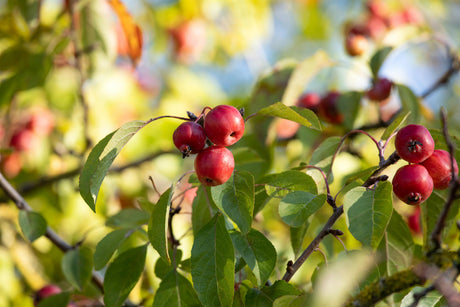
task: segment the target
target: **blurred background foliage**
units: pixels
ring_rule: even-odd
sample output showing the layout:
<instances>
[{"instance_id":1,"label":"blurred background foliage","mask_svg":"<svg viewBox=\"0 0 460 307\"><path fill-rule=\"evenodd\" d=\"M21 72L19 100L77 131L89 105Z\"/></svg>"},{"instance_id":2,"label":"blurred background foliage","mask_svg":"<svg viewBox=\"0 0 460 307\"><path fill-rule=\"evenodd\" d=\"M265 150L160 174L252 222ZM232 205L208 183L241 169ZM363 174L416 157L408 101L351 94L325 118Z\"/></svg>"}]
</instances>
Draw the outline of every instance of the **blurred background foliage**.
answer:
<instances>
[{"instance_id":1,"label":"blurred background foliage","mask_svg":"<svg viewBox=\"0 0 460 307\"><path fill-rule=\"evenodd\" d=\"M373 82L368 60L382 46L394 47L378 74L408 86L419 97L451 67L446 45L455 53L459 46L460 4L456 1L427 0L413 1L386 1L390 10L397 11L403 7L415 7L423 18L423 22L390 28L377 39L369 40L370 47L361 57L350 57L344 50L344 35L348 23L365 20L367 12L365 2L360 0L239 0L145 0L123 1L126 9L124 22L138 25L127 39L121 16L108 1L0 0L0 126L1 170L37 212L41 213L52 228L71 244L81 242L92 249L111 228L106 225L106 219L122 209L139 207L143 199L156 200L158 196L149 179L153 178L156 188L163 192L185 172L193 169L193 159L183 159L175 149L171 138L178 121L174 119L155 121L136 135L115 161L114 169L103 183L94 215L78 194L78 176L89 150L102 138L128 121L166 115L186 116L186 110L199 114L205 106L228 104L246 108L247 115L282 99L291 73L299 62L323 52L317 63L311 63L311 72L324 64L302 89L323 94L330 90L363 91ZM80 293L65 280L60 265L62 253L43 236L30 244L18 227L18 209L0 193L0 306L32 306L32 293L47 283L52 282L90 302L98 290L89 286ZM249 121L246 135L233 149L239 170L251 170L257 179L269 172L280 172L308 161L313 150L325 136L342 136L348 128L324 124L323 134L301 127L296 138L280 140L274 119ZM449 78L448 86L439 88L424 99L421 122L432 128L439 128L438 111L441 106L447 107L451 134L457 135L460 128L458 99L460 92L458 77ZM339 155L334 172L333 194L343 186L344 175L378 164L378 154L366 138L356 137L353 142L352 152ZM289 228L277 217L276 204L267 206L255 219L255 226L271 239L277 250L281 270L292 256L289 239ZM193 189L185 199L183 212L173 220L185 259L189 257L192 236L190 218ZM309 277L324 260L320 253L315 253L292 281L306 290L311 286ZM129 298L136 303L159 285L153 270L147 269L144 276ZM356 127L378 121L379 106L364 101L363 109L351 126ZM311 221L305 242L312 238L329 214L327 210ZM321 243L327 255L337 254L343 247L329 236ZM349 235L343 238L349 250L360 245ZM152 268L158 256L151 250L148 255L147 268ZM122 244L127 248L136 244L139 239L134 236ZM400 104L397 95L392 95L391 101L383 109ZM346 229L345 220L341 219L336 228ZM407 216L411 208L401 207L402 216ZM184 183L179 189L187 190L190 185ZM281 278L283 271L277 271L275 278Z\"/></svg>"}]
</instances>

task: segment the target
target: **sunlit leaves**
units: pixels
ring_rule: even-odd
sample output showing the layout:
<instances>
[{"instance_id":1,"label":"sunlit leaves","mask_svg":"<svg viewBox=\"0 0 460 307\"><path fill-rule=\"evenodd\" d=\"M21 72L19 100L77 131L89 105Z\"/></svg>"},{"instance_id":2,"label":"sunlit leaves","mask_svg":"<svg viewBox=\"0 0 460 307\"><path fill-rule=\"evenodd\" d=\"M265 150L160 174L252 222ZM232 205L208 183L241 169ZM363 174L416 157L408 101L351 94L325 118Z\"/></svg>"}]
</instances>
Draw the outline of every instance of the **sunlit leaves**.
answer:
<instances>
[{"instance_id":1,"label":"sunlit leaves","mask_svg":"<svg viewBox=\"0 0 460 307\"><path fill-rule=\"evenodd\" d=\"M398 115L385 130L381 137L382 140L386 140L399 128L405 123L408 118L410 114L410 111L406 112L404 112Z\"/></svg>"},{"instance_id":2,"label":"sunlit leaves","mask_svg":"<svg viewBox=\"0 0 460 307\"><path fill-rule=\"evenodd\" d=\"M134 22L133 18L124 5L120 0L109 0L108 2L118 17L126 40L127 46L127 52L132 61L135 66L140 59L142 54L143 40L142 32L140 27Z\"/></svg>"},{"instance_id":3,"label":"sunlit leaves","mask_svg":"<svg viewBox=\"0 0 460 307\"><path fill-rule=\"evenodd\" d=\"M296 191L286 195L282 200L279 205L279 213L282 220L287 224L293 227L299 227L306 223L308 218L318 210L324 204L326 200L326 194L315 195L308 192L302 191Z\"/></svg>"},{"instance_id":4,"label":"sunlit leaves","mask_svg":"<svg viewBox=\"0 0 460 307\"><path fill-rule=\"evenodd\" d=\"M277 256L276 250L270 241L260 232L254 229L252 229L245 235L237 231L229 232L235 248L245 261L249 267L254 273L257 278L259 285L264 285L275 267Z\"/></svg>"},{"instance_id":5,"label":"sunlit leaves","mask_svg":"<svg viewBox=\"0 0 460 307\"><path fill-rule=\"evenodd\" d=\"M370 62L370 67L374 78L376 78L378 74L380 68L385 59L392 50L393 48L390 46L388 46L381 49L380 49L371 57Z\"/></svg>"},{"instance_id":6,"label":"sunlit leaves","mask_svg":"<svg viewBox=\"0 0 460 307\"><path fill-rule=\"evenodd\" d=\"M96 210L96 202L100 187L105 177L110 166L123 147L139 129L145 126L146 122L137 120L125 124L115 131L111 133L104 138L94 147L89 155L81 173L79 185L81 195L90 208L94 211Z\"/></svg>"},{"instance_id":7,"label":"sunlit leaves","mask_svg":"<svg viewBox=\"0 0 460 307\"><path fill-rule=\"evenodd\" d=\"M104 299L104 303L108 306L118 307L122 305L139 279L144 269L146 254L148 245L144 245L138 247L132 248L120 254L109 266L106 272L104 280L104 288L105 292Z\"/></svg>"},{"instance_id":8,"label":"sunlit leaves","mask_svg":"<svg viewBox=\"0 0 460 307\"><path fill-rule=\"evenodd\" d=\"M193 284L200 300L205 306L232 306L234 283L234 250L231 238L225 226L225 222L224 217L220 214L216 214L212 220L206 225L200 229L195 238L191 253L191 269Z\"/></svg>"},{"instance_id":9,"label":"sunlit leaves","mask_svg":"<svg viewBox=\"0 0 460 307\"><path fill-rule=\"evenodd\" d=\"M168 242L167 235L169 212L172 194L172 189L168 189L167 191L162 194L156 205L153 207L149 223L148 232L149 240L153 247L165 261L169 262L170 260L168 249Z\"/></svg>"},{"instance_id":10,"label":"sunlit leaves","mask_svg":"<svg viewBox=\"0 0 460 307\"><path fill-rule=\"evenodd\" d=\"M392 185L388 182L380 182L375 188L371 189L363 187L357 187L349 191L344 198L344 208L347 218L348 227L353 236L364 245L374 248L378 246L383 236L393 212L392 199Z\"/></svg>"},{"instance_id":11,"label":"sunlit leaves","mask_svg":"<svg viewBox=\"0 0 460 307\"><path fill-rule=\"evenodd\" d=\"M257 112L260 115L270 116L274 116L286 119L293 121L310 128L314 129L321 130L321 124L316 116L311 110L304 108L294 107L296 106L289 107L279 102L262 109Z\"/></svg>"},{"instance_id":12,"label":"sunlit leaves","mask_svg":"<svg viewBox=\"0 0 460 307\"><path fill-rule=\"evenodd\" d=\"M213 187L211 190L212 197L217 207L227 214L238 226L243 233L247 233L251 227L254 205L254 180L252 176L249 172L235 172L227 182L221 185Z\"/></svg>"},{"instance_id":13,"label":"sunlit leaves","mask_svg":"<svg viewBox=\"0 0 460 307\"><path fill-rule=\"evenodd\" d=\"M326 173L330 172L333 157L335 152L337 151L341 141L341 137L329 137L318 146L313 153L309 164L319 167Z\"/></svg>"}]
</instances>

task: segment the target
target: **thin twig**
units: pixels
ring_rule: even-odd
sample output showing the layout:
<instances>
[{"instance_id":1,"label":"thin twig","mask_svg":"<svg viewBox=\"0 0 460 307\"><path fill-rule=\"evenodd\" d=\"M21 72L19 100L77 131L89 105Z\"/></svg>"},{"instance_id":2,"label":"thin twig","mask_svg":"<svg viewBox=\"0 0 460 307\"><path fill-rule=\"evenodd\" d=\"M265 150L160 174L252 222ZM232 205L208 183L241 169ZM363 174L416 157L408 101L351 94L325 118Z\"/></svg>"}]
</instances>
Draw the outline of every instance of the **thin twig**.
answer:
<instances>
[{"instance_id":1,"label":"thin twig","mask_svg":"<svg viewBox=\"0 0 460 307\"><path fill-rule=\"evenodd\" d=\"M451 159L451 167L452 179L449 188L449 193L447 199L443 208L437 220L434 228L431 234L430 238L433 245L432 251L436 250L441 246L442 240L442 230L444 229L448 214L453 204L456 197L457 192L460 187L457 176L454 171L453 163L453 159ZM441 109L441 114L442 130L448 149L450 156L454 158L454 146L449 136L448 132L446 114L444 109Z\"/></svg>"},{"instance_id":2,"label":"thin twig","mask_svg":"<svg viewBox=\"0 0 460 307\"><path fill-rule=\"evenodd\" d=\"M282 279L286 281L289 281L301 266L318 246L325 237L330 234L334 234L332 233L336 230L331 229L334 224L340 217L344 213L343 205L334 209L333 215L331 215L326 223L318 234L311 242L295 262L290 261L286 269L286 271ZM375 177L379 176L380 173L389 166L395 163L399 160L399 156L394 152L385 162L381 164L377 170L364 182L363 187L368 187L375 183Z\"/></svg>"},{"instance_id":3,"label":"thin twig","mask_svg":"<svg viewBox=\"0 0 460 307\"><path fill-rule=\"evenodd\" d=\"M8 181L3 175L4 174L0 173L0 187L5 193L16 205L19 210L23 210L25 211L32 212L33 210L29 204L26 201L12 185ZM64 253L74 249L74 246L70 245L48 226L44 235L46 237L56 246ZM103 279L96 271L92 271L92 280L102 293L103 291Z\"/></svg>"}]
</instances>

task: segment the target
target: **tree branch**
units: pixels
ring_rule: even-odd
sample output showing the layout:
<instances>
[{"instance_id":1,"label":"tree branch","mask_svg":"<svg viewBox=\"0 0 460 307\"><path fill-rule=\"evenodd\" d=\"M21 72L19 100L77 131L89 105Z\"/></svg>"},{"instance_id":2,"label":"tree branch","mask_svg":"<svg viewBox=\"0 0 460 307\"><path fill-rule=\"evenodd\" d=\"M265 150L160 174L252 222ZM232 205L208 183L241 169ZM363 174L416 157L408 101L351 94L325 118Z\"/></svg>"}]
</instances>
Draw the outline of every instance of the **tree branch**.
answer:
<instances>
[{"instance_id":1,"label":"tree branch","mask_svg":"<svg viewBox=\"0 0 460 307\"><path fill-rule=\"evenodd\" d=\"M0 174L0 187L5 193L16 205L19 210L23 210L25 211L32 212L33 210L29 204L26 201L12 185L5 178L1 172ZM48 226L47 227L44 236L48 238L52 243L65 253L69 251L75 248L63 239L53 230ZM92 280L97 287L103 292L103 279L96 271L92 271Z\"/></svg>"},{"instance_id":2,"label":"tree branch","mask_svg":"<svg viewBox=\"0 0 460 307\"><path fill-rule=\"evenodd\" d=\"M453 163L455 162L451 158L451 171L452 179L449 188L449 192L448 197L442 210L436 222L436 224L430 236L430 239L433 245L432 247L432 251L440 248L442 241L442 230L444 229L448 214L453 204L456 199L456 195L460 185L458 181L457 175L454 170ZM449 136L448 132L446 114L444 109L441 109L441 113L442 129L443 133L448 149L450 156L454 158L454 146Z\"/></svg>"},{"instance_id":3,"label":"tree branch","mask_svg":"<svg viewBox=\"0 0 460 307\"><path fill-rule=\"evenodd\" d=\"M289 262L287 266L286 271L282 279L286 281L290 280L296 272L319 245L324 238L329 234L331 234L332 228L334 224L344 212L343 205L333 209L333 213L328 220L316 237L312 241L294 263ZM378 169L363 183L362 187L368 187L375 183L376 181L386 179L385 177L379 176L381 172L389 166L395 163L399 160L399 156L394 152L387 160L383 161Z\"/></svg>"}]
</instances>

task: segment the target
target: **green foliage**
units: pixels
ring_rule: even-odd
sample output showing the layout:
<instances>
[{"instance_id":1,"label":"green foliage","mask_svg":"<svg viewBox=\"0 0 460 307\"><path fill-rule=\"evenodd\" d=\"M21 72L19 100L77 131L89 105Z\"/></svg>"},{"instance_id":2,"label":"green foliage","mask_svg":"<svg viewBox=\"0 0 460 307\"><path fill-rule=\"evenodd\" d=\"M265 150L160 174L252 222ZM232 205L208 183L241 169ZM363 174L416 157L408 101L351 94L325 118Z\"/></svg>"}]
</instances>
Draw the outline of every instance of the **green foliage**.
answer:
<instances>
[{"instance_id":1,"label":"green foliage","mask_svg":"<svg viewBox=\"0 0 460 307\"><path fill-rule=\"evenodd\" d=\"M275 249L271 242L260 232L252 228L246 235L236 231L229 232L236 251L240 254L246 263L256 276L259 285L264 285L270 276L274 269L276 264L277 254Z\"/></svg>"},{"instance_id":2,"label":"green foliage","mask_svg":"<svg viewBox=\"0 0 460 307\"><path fill-rule=\"evenodd\" d=\"M250 231L253 216L254 202L254 180L251 174L247 172L235 172L231 178L225 183L212 189L211 190L212 198L219 209L227 214L227 216L237 224L242 233L246 234Z\"/></svg>"},{"instance_id":3,"label":"green foliage","mask_svg":"<svg viewBox=\"0 0 460 307\"><path fill-rule=\"evenodd\" d=\"M66 278L73 286L81 291L86 285L89 281L91 277L92 270L93 264L93 255L91 251L87 248L82 247L67 252L64 256L61 264L63 272Z\"/></svg>"},{"instance_id":4,"label":"green foliage","mask_svg":"<svg viewBox=\"0 0 460 307\"><path fill-rule=\"evenodd\" d=\"M172 194L172 187L162 194L156 205L154 205L149 222L148 231L149 240L153 247L165 261L170 262L170 256L168 250L168 240L167 236L168 226L168 222L170 210L170 206Z\"/></svg>"},{"instance_id":5,"label":"green foliage","mask_svg":"<svg viewBox=\"0 0 460 307\"><path fill-rule=\"evenodd\" d=\"M104 282L105 295L104 296L104 303L109 306L122 306L131 291L139 279L144 269L146 255L147 249L147 245L143 245L138 247L132 248L118 255L112 263L110 263L105 275Z\"/></svg>"},{"instance_id":6,"label":"green foliage","mask_svg":"<svg viewBox=\"0 0 460 307\"><path fill-rule=\"evenodd\" d=\"M281 201L279 205L279 213L282 220L287 224L292 227L299 227L306 223L309 217L322 207L326 200L326 195L322 194L316 195L303 191L296 191L286 195Z\"/></svg>"},{"instance_id":7,"label":"green foliage","mask_svg":"<svg viewBox=\"0 0 460 307\"><path fill-rule=\"evenodd\" d=\"M154 306L202 306L194 289L190 281L183 276L176 270L172 270L163 278L157 291L153 305Z\"/></svg>"},{"instance_id":8,"label":"green foliage","mask_svg":"<svg viewBox=\"0 0 460 307\"><path fill-rule=\"evenodd\" d=\"M213 218L207 225L203 226L196 235L191 252L191 270L194 287L202 304L206 306L232 306L234 283L234 268L235 262L233 245L229 234L225 226L225 221L223 215L218 213Z\"/></svg>"},{"instance_id":9,"label":"green foliage","mask_svg":"<svg viewBox=\"0 0 460 307\"><path fill-rule=\"evenodd\" d=\"M97 305L116 306L277 306L412 305L414 295L433 285L440 291L429 291L418 303L425 306L447 306L447 301L435 280L414 274L421 260L450 282L459 256L458 228L454 227L459 208L458 190L435 191L421 206L421 232L417 232L413 216L417 209L400 202L392 193L391 175L404 161L385 160L393 150L392 136L402 127L413 122L428 127L439 150L452 145L455 158L460 159L457 94L450 79L458 72L458 39L451 36L449 45L437 39L420 37L433 30L424 22L395 26L400 8L413 7L390 0L384 34L366 33L368 48L363 55L352 57L341 53L345 33L361 30L374 16L366 2L289 1L211 1L142 1L136 5L128 1L63 1L13 0L0 2L0 189L0 277L0 306L32 306L36 290L49 282L59 285L64 292L42 300L37 306ZM236 163L232 178L220 186L204 187L192 173L194 154L182 159L171 138L177 124L164 119L151 129L141 129L159 118L194 120L201 124L208 111L220 103L244 109L245 133L241 140L229 147ZM335 110L301 106L298 99L307 91L322 96L333 90L341 93ZM418 3L432 24L439 20L443 29L453 23L440 12L453 12L453 3ZM379 102L365 98L370 85L383 75L394 83L390 100ZM345 122L331 125L323 116L326 111L342 113ZM192 24L193 44L180 46L182 31ZM435 112L442 105L448 125L444 128ZM395 54L402 57L395 67L388 67ZM447 204L451 206L445 220L439 219ZM137 45L140 58L131 56L133 44ZM435 237L436 225L441 225L440 242ZM446 140L442 129L448 129L450 141ZM23 141L17 136L26 131Z\"/></svg>"},{"instance_id":10,"label":"green foliage","mask_svg":"<svg viewBox=\"0 0 460 307\"><path fill-rule=\"evenodd\" d=\"M296 107L288 107L280 102L274 104L260 110L258 112L259 115L274 116L290 120L301 124L307 127L320 130L321 128L319 121L312 111L304 108L303 109Z\"/></svg>"},{"instance_id":11,"label":"green foliage","mask_svg":"<svg viewBox=\"0 0 460 307\"><path fill-rule=\"evenodd\" d=\"M95 212L96 210L96 202L100 187L112 163L123 147L139 129L145 126L146 122L138 120L128 123L108 135L97 144L91 152L82 170L80 177L80 193L87 204Z\"/></svg>"},{"instance_id":12,"label":"green foliage","mask_svg":"<svg viewBox=\"0 0 460 307\"><path fill-rule=\"evenodd\" d=\"M61 292L63 293L58 293L58 294L47 297L40 301L37 305L37 307L50 307L63 306L67 306L70 300L70 293L68 292Z\"/></svg>"},{"instance_id":13,"label":"green foliage","mask_svg":"<svg viewBox=\"0 0 460 307\"><path fill-rule=\"evenodd\" d=\"M344 208L347 218L348 227L353 236L364 245L376 249L383 237L393 212L392 197L392 187L390 183L386 182L382 182L372 189L368 189L364 187L358 187L351 190L344 196Z\"/></svg>"},{"instance_id":14,"label":"green foliage","mask_svg":"<svg viewBox=\"0 0 460 307\"><path fill-rule=\"evenodd\" d=\"M109 262L113 255L127 237L130 234L131 230L126 228L117 229L109 233L102 239L98 243L95 250L94 255L94 267L97 271L101 269Z\"/></svg>"},{"instance_id":15,"label":"green foliage","mask_svg":"<svg viewBox=\"0 0 460 307\"><path fill-rule=\"evenodd\" d=\"M19 212L19 223L21 228L24 235L28 240L32 242L46 233L47 223L41 214L34 212L24 211Z\"/></svg>"}]
</instances>

